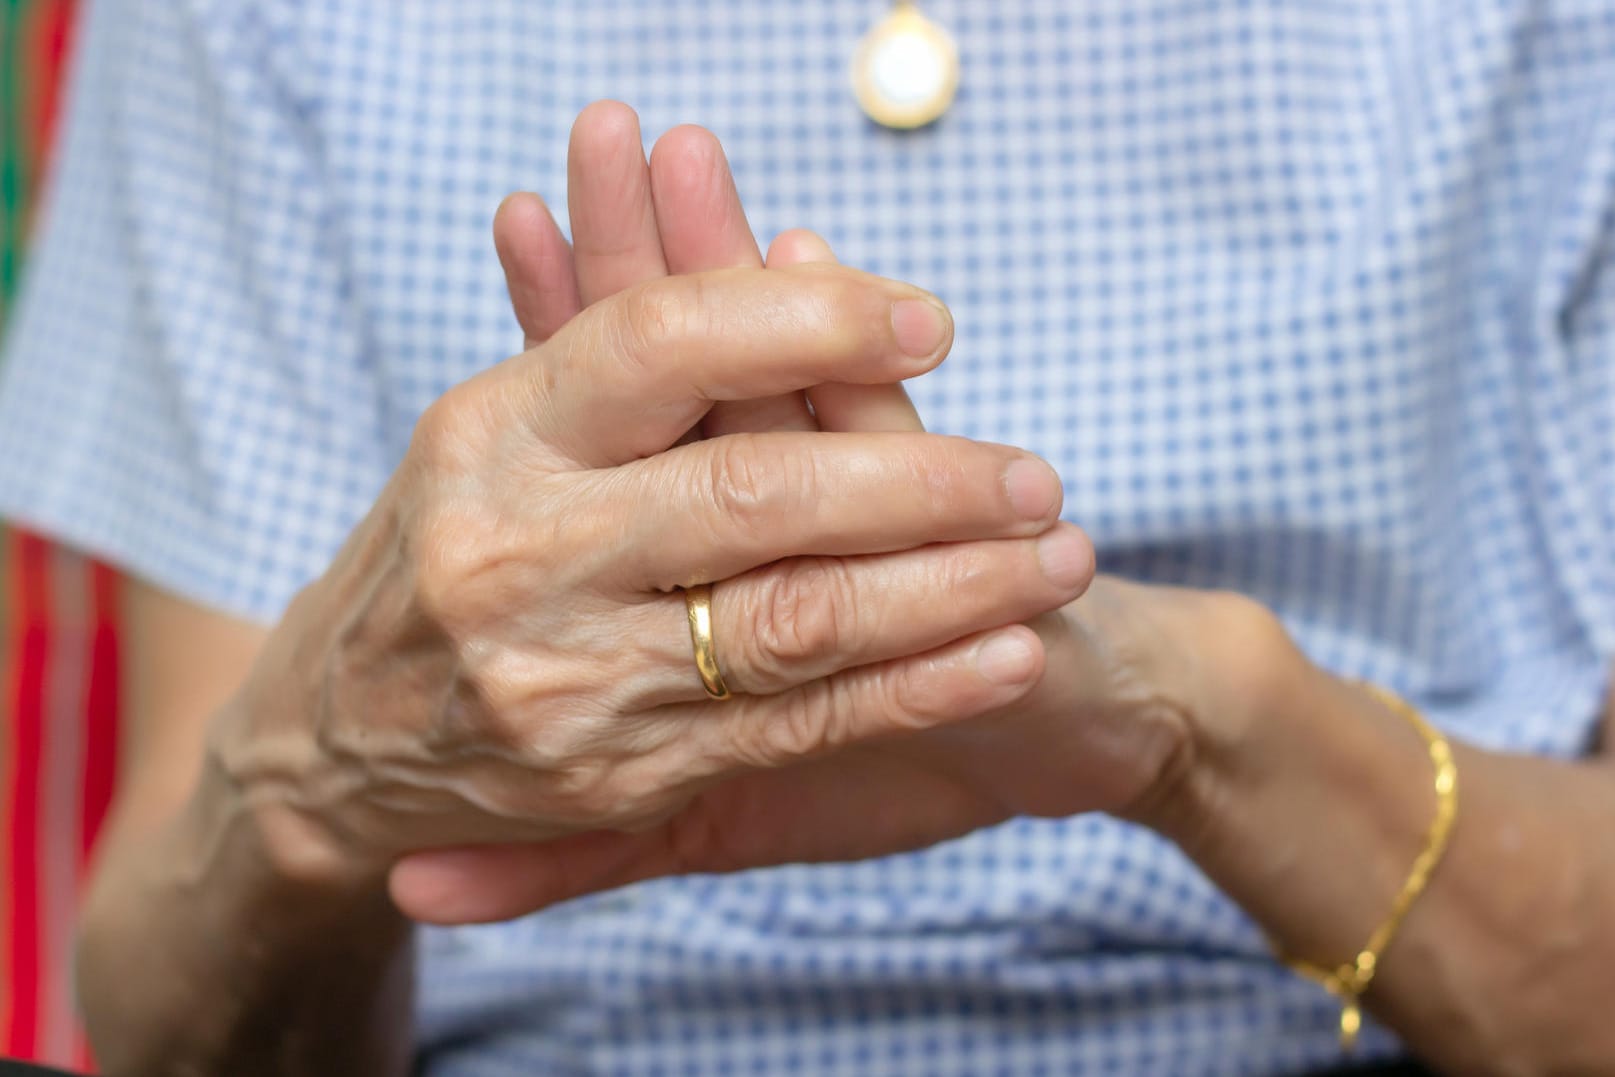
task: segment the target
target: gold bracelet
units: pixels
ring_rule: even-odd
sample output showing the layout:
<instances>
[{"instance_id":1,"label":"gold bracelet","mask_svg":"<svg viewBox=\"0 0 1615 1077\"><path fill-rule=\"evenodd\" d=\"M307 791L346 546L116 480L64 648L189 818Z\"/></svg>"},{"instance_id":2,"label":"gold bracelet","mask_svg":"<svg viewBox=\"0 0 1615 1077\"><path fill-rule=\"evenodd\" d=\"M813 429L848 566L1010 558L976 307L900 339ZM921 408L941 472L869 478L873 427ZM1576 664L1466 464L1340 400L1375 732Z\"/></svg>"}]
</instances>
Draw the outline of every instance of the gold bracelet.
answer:
<instances>
[{"instance_id":1,"label":"gold bracelet","mask_svg":"<svg viewBox=\"0 0 1615 1077\"><path fill-rule=\"evenodd\" d=\"M1458 774L1450 743L1413 706L1394 693L1371 683L1360 682L1360 686L1383 705L1408 720L1422 736L1435 769L1436 816L1428 831L1425 847L1415 862L1387 917L1352 962L1332 968L1285 956L1285 965L1322 985L1343 1003L1339 1029L1342 1049L1353 1050L1362 1024L1361 998L1372 982L1382 953L1394 937L1411 906L1422 893L1446 849L1458 810Z\"/></svg>"}]
</instances>

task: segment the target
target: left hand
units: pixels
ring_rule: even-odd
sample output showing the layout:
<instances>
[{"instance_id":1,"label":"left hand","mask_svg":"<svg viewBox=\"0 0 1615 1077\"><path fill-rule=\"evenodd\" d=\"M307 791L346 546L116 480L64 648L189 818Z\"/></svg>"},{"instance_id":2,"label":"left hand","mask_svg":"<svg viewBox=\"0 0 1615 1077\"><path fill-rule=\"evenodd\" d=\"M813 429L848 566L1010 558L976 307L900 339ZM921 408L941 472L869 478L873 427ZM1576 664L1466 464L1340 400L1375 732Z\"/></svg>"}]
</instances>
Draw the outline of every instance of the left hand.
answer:
<instances>
[{"instance_id":1,"label":"left hand","mask_svg":"<svg viewBox=\"0 0 1615 1077\"><path fill-rule=\"evenodd\" d=\"M921 847L1021 815L1063 816L1085 811L1141 812L1158 799L1191 753L1195 664L1184 659L1198 622L1219 606L1212 596L1103 579L1084 598L1033 622L1049 657L1041 685L1009 712L835 754L821 761L730 780L701 794L688 810L641 833L596 832L535 845L482 847L416 855L394 872L393 891L407 912L430 921L505 919L564 899L650 877L795 862L875 856ZM587 304L648 276L756 264L760 259L720 148L710 134L688 127L669 133L645 167L635 125L606 138L600 126L584 125L600 142L573 146L573 228L578 250L570 250L541 203L530 195L506 201L495 234L518 316L530 343L545 339ZM798 397L718 406L702 425L706 436L760 429L919 429L919 421L900 386L827 386ZM776 240L767 264L834 260L827 246L811 233L793 232ZM953 591L991 590L998 579L983 568L937 584Z\"/></svg>"}]
</instances>

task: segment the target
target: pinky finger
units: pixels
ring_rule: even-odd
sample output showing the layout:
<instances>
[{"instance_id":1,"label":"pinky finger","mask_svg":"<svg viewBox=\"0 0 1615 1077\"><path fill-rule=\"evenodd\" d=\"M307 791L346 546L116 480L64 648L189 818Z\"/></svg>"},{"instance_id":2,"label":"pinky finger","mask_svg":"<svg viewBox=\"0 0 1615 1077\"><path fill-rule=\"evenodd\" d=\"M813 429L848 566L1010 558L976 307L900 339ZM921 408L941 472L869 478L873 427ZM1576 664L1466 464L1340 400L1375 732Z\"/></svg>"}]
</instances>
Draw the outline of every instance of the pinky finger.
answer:
<instances>
[{"instance_id":1,"label":"pinky finger","mask_svg":"<svg viewBox=\"0 0 1615 1077\"><path fill-rule=\"evenodd\" d=\"M721 778L745 771L781 767L824 756L858 743L889 736L910 734L976 717L1011 704L1032 689L1043 674L1047 658L1040 638L1028 627L1016 625L971 636L924 654L857 667L774 696L741 696L723 703L702 705L713 717L691 723L690 749L710 770L701 777Z\"/></svg>"}]
</instances>

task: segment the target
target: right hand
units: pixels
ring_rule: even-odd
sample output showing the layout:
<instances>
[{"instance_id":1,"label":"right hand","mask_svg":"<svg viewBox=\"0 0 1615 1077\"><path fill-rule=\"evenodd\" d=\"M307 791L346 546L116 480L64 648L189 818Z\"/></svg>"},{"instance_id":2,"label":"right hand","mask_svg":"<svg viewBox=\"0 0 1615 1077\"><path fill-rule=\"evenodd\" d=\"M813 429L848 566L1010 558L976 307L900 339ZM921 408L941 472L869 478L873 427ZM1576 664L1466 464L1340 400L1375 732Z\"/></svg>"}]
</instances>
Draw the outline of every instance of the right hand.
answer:
<instances>
[{"instance_id":1,"label":"right hand","mask_svg":"<svg viewBox=\"0 0 1615 1077\"><path fill-rule=\"evenodd\" d=\"M914 288L821 264L782 270L731 270L649 281L594 304L540 345L452 389L423 416L404 463L327 574L294 602L234 707L212 731L210 760L254 816L280 869L316 879L379 879L400 855L436 847L536 841L589 831L644 829L671 818L700 791L731 776L827 755L850 744L972 717L1008 705L1036 683L1044 659L1035 634L1011 625L1068 602L1087 581L1047 579L1036 546L1058 517L1060 483L1044 463L1015 449L923 434L750 433L675 446L715 402L764 399L824 383L889 384L932 368L945 353L952 329L935 300ZM714 580L719 655L736 700L707 702L694 669L679 587Z\"/></svg>"}]
</instances>

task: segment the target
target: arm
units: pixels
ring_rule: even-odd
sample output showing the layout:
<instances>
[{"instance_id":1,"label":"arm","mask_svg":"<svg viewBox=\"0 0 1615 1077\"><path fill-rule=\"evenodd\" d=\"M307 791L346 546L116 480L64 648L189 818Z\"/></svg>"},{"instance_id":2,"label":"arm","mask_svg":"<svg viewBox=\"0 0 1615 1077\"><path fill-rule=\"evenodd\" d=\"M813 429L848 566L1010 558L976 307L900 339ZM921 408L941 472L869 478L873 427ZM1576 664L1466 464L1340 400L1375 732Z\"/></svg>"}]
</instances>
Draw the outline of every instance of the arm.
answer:
<instances>
[{"instance_id":1,"label":"arm","mask_svg":"<svg viewBox=\"0 0 1615 1077\"><path fill-rule=\"evenodd\" d=\"M90 1033L107 1073L218 1073L207 1060L252 1059L253 1073L403 1073L407 1064L410 974L407 926L385 900L384 878L376 877L339 889L309 884L275 868L249 815L231 808L231 790L204 761L205 733L217 712L227 710L267 638L263 629L191 605L144 584L131 583L125 596L127 741L118 793L85 909L77 977Z\"/></svg>"},{"instance_id":2,"label":"arm","mask_svg":"<svg viewBox=\"0 0 1615 1077\"><path fill-rule=\"evenodd\" d=\"M1455 744L1462 800L1449 852L1386 953L1365 1003L1427 1061L1449 1073L1512 1075L1606 1072L1615 1061L1615 1027L1608 1019L1615 961L1615 769L1607 755L1576 763L1503 755ZM1149 820L1174 839L1290 953L1331 964L1353 955L1383 918L1421 847L1434 809L1430 762L1414 730L1367 695L1307 662L1268 615L1246 607L1245 650L1198 663L1192 758L1166 798L1146 811ZM1604 745L1615 735L1614 709L1605 721Z\"/></svg>"},{"instance_id":3,"label":"arm","mask_svg":"<svg viewBox=\"0 0 1615 1077\"><path fill-rule=\"evenodd\" d=\"M930 771L951 775L985 806L970 826L1016 815L1059 817L1101 809L1150 826L1175 842L1256 920L1282 951L1327 967L1353 958L1387 915L1426 839L1436 803L1430 757L1414 727L1359 688L1309 663L1270 611L1240 595L1141 584L1100 576L1078 601L1034 623L1048 653L1047 671L1034 693L1005 713L929 731L893 750ZM1385 953L1363 1004L1441 1072L1506 1077L1609 1072L1615 1057L1615 1024L1608 1019L1615 960L1615 769L1607 755L1576 763L1492 753L1456 744L1460 792L1458 819L1446 856Z\"/></svg>"}]
</instances>

